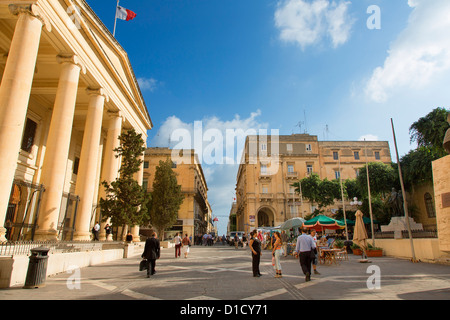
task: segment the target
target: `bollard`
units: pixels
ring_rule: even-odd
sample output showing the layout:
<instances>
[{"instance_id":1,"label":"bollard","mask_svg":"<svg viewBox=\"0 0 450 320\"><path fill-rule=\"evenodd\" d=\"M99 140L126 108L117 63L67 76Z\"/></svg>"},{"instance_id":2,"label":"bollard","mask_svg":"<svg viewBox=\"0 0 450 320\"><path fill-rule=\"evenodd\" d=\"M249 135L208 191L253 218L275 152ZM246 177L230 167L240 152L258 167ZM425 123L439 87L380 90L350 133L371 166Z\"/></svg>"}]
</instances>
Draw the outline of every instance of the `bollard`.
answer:
<instances>
[{"instance_id":1,"label":"bollard","mask_svg":"<svg viewBox=\"0 0 450 320\"><path fill-rule=\"evenodd\" d=\"M26 289L30 289L44 287L46 278L49 248L41 247L31 249L31 253L25 284L23 288Z\"/></svg>"}]
</instances>

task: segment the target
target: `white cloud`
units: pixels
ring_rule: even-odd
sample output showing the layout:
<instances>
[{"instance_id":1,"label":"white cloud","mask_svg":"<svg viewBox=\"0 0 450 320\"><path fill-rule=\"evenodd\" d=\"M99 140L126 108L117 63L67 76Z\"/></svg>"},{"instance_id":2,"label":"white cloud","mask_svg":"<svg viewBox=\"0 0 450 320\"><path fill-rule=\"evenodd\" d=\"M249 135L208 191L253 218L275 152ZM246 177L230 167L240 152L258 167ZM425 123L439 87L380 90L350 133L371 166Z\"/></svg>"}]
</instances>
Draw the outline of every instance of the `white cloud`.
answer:
<instances>
[{"instance_id":1,"label":"white cloud","mask_svg":"<svg viewBox=\"0 0 450 320\"><path fill-rule=\"evenodd\" d=\"M369 134L361 136L358 140L361 141L379 141L379 140L378 136L372 134Z\"/></svg>"},{"instance_id":2,"label":"white cloud","mask_svg":"<svg viewBox=\"0 0 450 320\"><path fill-rule=\"evenodd\" d=\"M408 26L392 44L383 66L375 69L365 88L366 95L375 102L385 102L399 89L415 90L427 87L442 74L450 69L450 38L447 33L450 28L450 0L408 0L408 5L414 8L410 16Z\"/></svg>"},{"instance_id":3,"label":"white cloud","mask_svg":"<svg viewBox=\"0 0 450 320\"><path fill-rule=\"evenodd\" d=\"M214 116L204 118L198 122L187 123L174 116L168 117L161 126L156 135L150 142L149 147L176 147L179 141L171 141L171 136L173 139L173 133L179 131L189 136L191 147L195 147L194 140L198 138L194 136L196 123L201 125L203 134L210 132L220 133L224 139L223 144L223 164L209 164L202 161L202 167L208 186L208 199L211 204L214 216L219 216L219 232L223 233L226 232L227 219L223 217L228 215L230 211L235 190L237 172L241 158L242 148L239 147L237 139L227 140L226 135L227 130L234 131L251 132L252 130L258 133L260 129L264 130L268 130L268 124L258 121L262 111L258 110L252 113L246 118L242 118L236 114L232 120L224 120ZM196 153L204 152L211 143L205 140L203 135L203 150L195 149ZM233 149L233 155L227 153L227 147Z\"/></svg>"},{"instance_id":4,"label":"white cloud","mask_svg":"<svg viewBox=\"0 0 450 320\"><path fill-rule=\"evenodd\" d=\"M137 79L139 85L142 91L148 91L153 92L156 88L159 83L158 80L157 80L153 78L144 78L142 77Z\"/></svg>"},{"instance_id":5,"label":"white cloud","mask_svg":"<svg viewBox=\"0 0 450 320\"><path fill-rule=\"evenodd\" d=\"M345 43L349 40L352 26L354 21L349 15L348 10L351 3L347 1L314 0L310 2L303 0L285 0L278 3L278 7L275 13L275 25L280 31L280 37L283 41L297 43L303 49L308 46L317 44L327 37L331 38L332 46L335 48Z\"/></svg>"}]
</instances>

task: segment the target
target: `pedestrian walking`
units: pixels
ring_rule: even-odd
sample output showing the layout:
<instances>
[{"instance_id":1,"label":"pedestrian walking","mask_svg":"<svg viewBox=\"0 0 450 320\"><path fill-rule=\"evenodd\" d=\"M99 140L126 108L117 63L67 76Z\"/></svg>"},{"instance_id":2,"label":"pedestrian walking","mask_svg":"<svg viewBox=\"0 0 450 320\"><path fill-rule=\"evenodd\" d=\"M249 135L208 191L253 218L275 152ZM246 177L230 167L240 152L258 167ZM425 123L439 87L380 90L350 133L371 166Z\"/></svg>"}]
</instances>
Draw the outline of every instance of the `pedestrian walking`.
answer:
<instances>
[{"instance_id":1,"label":"pedestrian walking","mask_svg":"<svg viewBox=\"0 0 450 320\"><path fill-rule=\"evenodd\" d=\"M275 264L274 265L276 273L275 277L277 278L281 278L282 276L281 263L280 261L281 257L282 245L281 236L279 232L278 231L274 233L274 242L272 252L272 256L273 254Z\"/></svg>"},{"instance_id":2,"label":"pedestrian walking","mask_svg":"<svg viewBox=\"0 0 450 320\"><path fill-rule=\"evenodd\" d=\"M93 236L93 240L95 241L99 241L99 235L100 225L97 221L92 230Z\"/></svg>"},{"instance_id":3,"label":"pedestrian walking","mask_svg":"<svg viewBox=\"0 0 450 320\"><path fill-rule=\"evenodd\" d=\"M234 239L235 249L238 249L239 244L239 240L240 240L238 235L236 232Z\"/></svg>"},{"instance_id":4,"label":"pedestrian walking","mask_svg":"<svg viewBox=\"0 0 450 320\"><path fill-rule=\"evenodd\" d=\"M181 253L181 240L182 240L178 233L177 232L173 240L175 244L175 258L176 258L180 257Z\"/></svg>"},{"instance_id":5,"label":"pedestrian walking","mask_svg":"<svg viewBox=\"0 0 450 320\"><path fill-rule=\"evenodd\" d=\"M259 269L260 259L260 258L262 254L261 247L261 243L257 236L257 231L255 230L250 234L251 238L249 244L252 254L252 266L253 276L256 277L261 277L261 274Z\"/></svg>"},{"instance_id":6,"label":"pedestrian walking","mask_svg":"<svg viewBox=\"0 0 450 320\"><path fill-rule=\"evenodd\" d=\"M147 238L144 249L144 251L141 257L147 260L147 278L150 278L150 276L155 274L156 272L155 268L156 266L156 260L160 258L160 242L157 238L157 236L156 232L153 232L150 238Z\"/></svg>"},{"instance_id":7,"label":"pedestrian walking","mask_svg":"<svg viewBox=\"0 0 450 320\"><path fill-rule=\"evenodd\" d=\"M191 243L190 239L189 239L187 234L185 234L185 236L182 241L182 251L184 255L185 258L187 258L187 256L190 250L190 248L189 248Z\"/></svg>"},{"instance_id":8,"label":"pedestrian walking","mask_svg":"<svg viewBox=\"0 0 450 320\"><path fill-rule=\"evenodd\" d=\"M311 236L307 234L305 229L302 229L302 234L298 237L296 246L295 251L297 257L298 255L299 260L302 270L305 275L305 281L307 282L311 280L311 263L314 256L314 242Z\"/></svg>"},{"instance_id":9,"label":"pedestrian walking","mask_svg":"<svg viewBox=\"0 0 450 320\"><path fill-rule=\"evenodd\" d=\"M318 253L317 246L317 239L316 230L312 229L310 235L313 239L314 243L314 253L315 255L312 261L312 263L314 274L316 274L320 275L320 274L317 270Z\"/></svg>"},{"instance_id":10,"label":"pedestrian walking","mask_svg":"<svg viewBox=\"0 0 450 320\"><path fill-rule=\"evenodd\" d=\"M105 227L106 239L107 241L112 240L112 229L110 225L108 224L107 223Z\"/></svg>"}]
</instances>

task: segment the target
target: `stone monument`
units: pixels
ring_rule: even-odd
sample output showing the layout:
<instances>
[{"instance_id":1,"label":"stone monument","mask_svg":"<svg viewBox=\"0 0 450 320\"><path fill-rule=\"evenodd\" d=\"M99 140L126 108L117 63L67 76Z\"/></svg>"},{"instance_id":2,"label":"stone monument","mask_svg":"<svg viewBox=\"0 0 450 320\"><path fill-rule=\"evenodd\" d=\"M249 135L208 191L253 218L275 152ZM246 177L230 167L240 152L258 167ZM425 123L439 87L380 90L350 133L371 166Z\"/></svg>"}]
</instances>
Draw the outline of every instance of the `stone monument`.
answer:
<instances>
[{"instance_id":1,"label":"stone monument","mask_svg":"<svg viewBox=\"0 0 450 320\"><path fill-rule=\"evenodd\" d=\"M388 204L392 217L389 225L381 226L381 229L383 232L388 231L394 231L395 235L394 234L395 238L402 238L402 231L407 230L407 221L404 212L402 191L397 192L393 187L392 191L388 201ZM408 217L411 230L423 230L423 225L419 223L416 223L412 217Z\"/></svg>"}]
</instances>

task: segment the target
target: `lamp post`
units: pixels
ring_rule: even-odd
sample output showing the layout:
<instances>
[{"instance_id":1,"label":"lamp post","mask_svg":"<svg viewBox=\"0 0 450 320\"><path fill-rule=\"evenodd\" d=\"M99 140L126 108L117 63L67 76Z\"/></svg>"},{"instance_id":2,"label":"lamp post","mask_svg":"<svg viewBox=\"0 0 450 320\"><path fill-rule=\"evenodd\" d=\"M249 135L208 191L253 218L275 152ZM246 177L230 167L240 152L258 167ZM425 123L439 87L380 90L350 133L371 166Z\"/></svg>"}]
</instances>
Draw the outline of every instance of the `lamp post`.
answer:
<instances>
[{"instance_id":1,"label":"lamp post","mask_svg":"<svg viewBox=\"0 0 450 320\"><path fill-rule=\"evenodd\" d=\"M355 198L354 196L353 201L350 202L350 205L353 206L361 206L362 204L362 202L357 200L359 199L356 197Z\"/></svg>"}]
</instances>

